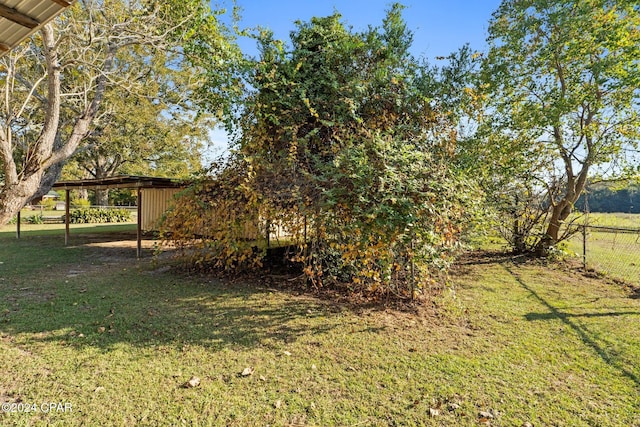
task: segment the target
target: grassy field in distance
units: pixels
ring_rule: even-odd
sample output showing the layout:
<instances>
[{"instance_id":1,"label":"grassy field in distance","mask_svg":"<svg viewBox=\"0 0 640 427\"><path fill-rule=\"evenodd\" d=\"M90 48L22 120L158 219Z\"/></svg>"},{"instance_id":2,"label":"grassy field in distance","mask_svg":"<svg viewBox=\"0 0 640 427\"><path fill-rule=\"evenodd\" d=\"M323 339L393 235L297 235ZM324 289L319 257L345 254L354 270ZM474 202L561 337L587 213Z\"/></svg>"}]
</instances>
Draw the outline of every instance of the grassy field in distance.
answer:
<instances>
[{"instance_id":1,"label":"grassy field in distance","mask_svg":"<svg viewBox=\"0 0 640 427\"><path fill-rule=\"evenodd\" d=\"M587 216L587 224L595 227L587 229L586 244L586 259L588 268L598 273L604 274L613 279L625 281L640 286L640 214L604 213L592 213ZM568 249L581 259L583 255L583 236L580 232L567 242ZM606 227L637 230L633 232L599 229L596 227Z\"/></svg>"},{"instance_id":2,"label":"grassy field in distance","mask_svg":"<svg viewBox=\"0 0 640 427\"><path fill-rule=\"evenodd\" d=\"M640 229L640 214L616 213L589 213L585 215L588 224L593 226L612 227L629 228ZM578 223L582 225L583 221L582 219Z\"/></svg>"}]
</instances>

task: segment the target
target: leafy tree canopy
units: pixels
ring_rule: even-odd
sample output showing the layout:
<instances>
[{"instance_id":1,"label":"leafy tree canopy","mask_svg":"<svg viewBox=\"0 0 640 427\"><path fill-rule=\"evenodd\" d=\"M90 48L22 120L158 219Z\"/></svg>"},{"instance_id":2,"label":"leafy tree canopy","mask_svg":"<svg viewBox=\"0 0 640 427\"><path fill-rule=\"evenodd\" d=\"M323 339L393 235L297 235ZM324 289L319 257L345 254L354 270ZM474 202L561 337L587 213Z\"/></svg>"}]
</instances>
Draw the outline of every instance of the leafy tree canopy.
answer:
<instances>
[{"instance_id":1,"label":"leafy tree canopy","mask_svg":"<svg viewBox=\"0 0 640 427\"><path fill-rule=\"evenodd\" d=\"M0 169L0 224L5 223L31 199L47 192L59 176L65 163L81 149L100 146L104 153L108 144L99 135L104 133L108 122L112 122L117 109L122 115L128 107L124 103L150 100L167 106L159 114L168 116L189 111L207 110L221 117L238 94L239 81L235 77L239 54L230 30L219 22L207 3L200 0L172 1L138 0L86 0L77 2L64 14L45 26L27 42L3 58L0 70ZM93 141L85 140L91 134Z\"/></svg>"},{"instance_id":2,"label":"leafy tree canopy","mask_svg":"<svg viewBox=\"0 0 640 427\"><path fill-rule=\"evenodd\" d=\"M638 118L640 99L640 12L635 1L581 0L505 0L494 14L489 27L490 50L485 63L485 81L490 92L491 141L519 162L522 180L528 181L523 188L544 188L546 201L541 206L549 206L549 215L543 216L545 229L537 238L536 249L542 254L565 235L560 231L591 176L606 173L610 176L625 170L632 158L630 149L637 148L640 126Z\"/></svg>"}]
</instances>

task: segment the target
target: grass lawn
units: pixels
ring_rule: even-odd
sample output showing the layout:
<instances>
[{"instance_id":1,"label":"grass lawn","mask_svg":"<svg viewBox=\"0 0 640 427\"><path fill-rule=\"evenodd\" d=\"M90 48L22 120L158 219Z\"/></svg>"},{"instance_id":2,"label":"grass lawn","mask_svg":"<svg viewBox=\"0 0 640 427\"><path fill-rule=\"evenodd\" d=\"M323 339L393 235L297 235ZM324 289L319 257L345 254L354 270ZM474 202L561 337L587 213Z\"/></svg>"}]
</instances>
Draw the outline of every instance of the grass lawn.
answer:
<instances>
[{"instance_id":1,"label":"grass lawn","mask_svg":"<svg viewBox=\"0 0 640 427\"><path fill-rule=\"evenodd\" d=\"M102 228L72 231L72 245L64 248L60 231L38 226L17 241L11 227L0 231L0 402L9 403L23 412L0 412L0 425L79 425L354 426L521 426L527 422L537 426L640 426L640 299L631 290L572 272L485 254L469 257L452 275L451 288L410 313L382 307L354 307L280 289L277 284L225 281L173 272L165 259L154 260L150 255L137 262L133 248L110 242ZM200 379L197 387L183 387L193 376ZM49 412L48 402L63 404ZM35 411L25 412L25 404L37 406ZM122 238L132 230L116 229Z\"/></svg>"},{"instance_id":2,"label":"grass lawn","mask_svg":"<svg viewBox=\"0 0 640 427\"><path fill-rule=\"evenodd\" d=\"M587 267L614 279L640 286L640 232L619 232L600 230L596 228L590 228L587 235ZM640 230L640 214L608 213L595 213L589 215L589 223L593 226L622 228ZM583 252L583 235L579 233L568 240L568 249L576 254L581 261Z\"/></svg>"},{"instance_id":3,"label":"grass lawn","mask_svg":"<svg viewBox=\"0 0 640 427\"><path fill-rule=\"evenodd\" d=\"M590 225L599 226L640 229L640 214L616 213L588 213L588 220Z\"/></svg>"}]
</instances>

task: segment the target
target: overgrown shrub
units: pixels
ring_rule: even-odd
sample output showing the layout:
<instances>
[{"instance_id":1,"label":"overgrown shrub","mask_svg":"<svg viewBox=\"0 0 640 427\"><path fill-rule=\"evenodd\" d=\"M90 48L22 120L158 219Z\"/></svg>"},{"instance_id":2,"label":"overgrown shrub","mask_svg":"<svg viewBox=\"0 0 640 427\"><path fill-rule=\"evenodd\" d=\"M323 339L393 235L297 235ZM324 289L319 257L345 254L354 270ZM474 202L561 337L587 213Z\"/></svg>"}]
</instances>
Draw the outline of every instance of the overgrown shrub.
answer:
<instances>
[{"instance_id":1,"label":"overgrown shrub","mask_svg":"<svg viewBox=\"0 0 640 427\"><path fill-rule=\"evenodd\" d=\"M24 224L42 224L43 220L42 215L38 214L39 215L25 216L21 216L21 223ZM17 216L15 216L7 223L13 225L17 224Z\"/></svg>"},{"instance_id":2,"label":"overgrown shrub","mask_svg":"<svg viewBox=\"0 0 640 427\"><path fill-rule=\"evenodd\" d=\"M495 212L496 218L495 222L498 231L506 241L514 253L520 254L527 253L535 253L540 247L550 220L551 214L548 200L550 188L536 188L531 185L525 185L521 182L515 182L504 188L501 193L496 192L491 195L492 208ZM558 247L563 242L579 232L579 220L583 217L579 215L574 215L562 223L561 231L555 244L548 247L545 256L554 257L563 250Z\"/></svg>"},{"instance_id":3,"label":"overgrown shrub","mask_svg":"<svg viewBox=\"0 0 640 427\"><path fill-rule=\"evenodd\" d=\"M260 224L261 212L260 207L255 198L249 198L241 185L247 176L243 171L229 166L217 178L209 178L195 184L178 194L174 208L169 210L161 220L160 233L165 240L170 240L176 246L181 257L187 265L200 269L210 268L232 270L260 267L266 248L266 230Z\"/></svg>"},{"instance_id":4,"label":"overgrown shrub","mask_svg":"<svg viewBox=\"0 0 640 427\"><path fill-rule=\"evenodd\" d=\"M460 235L472 212L476 186L453 167L457 144L455 121L430 98L434 76L407 52L412 40L400 15L402 7L395 4L388 13L381 28L370 28L366 33L354 33L342 24L338 14L298 24L297 30L291 33L292 50L285 49L267 33L261 36L261 57L248 77L252 89L245 100L238 124L240 131L228 161L209 178L184 193L164 220L163 233L178 247L190 266L231 270L256 268L262 264L268 229L278 227L292 250L289 261L302 267L308 283L318 287L347 282L351 290L394 293L410 297L443 277L459 245Z\"/></svg>"},{"instance_id":5,"label":"overgrown shrub","mask_svg":"<svg viewBox=\"0 0 640 427\"><path fill-rule=\"evenodd\" d=\"M102 223L116 223L127 222L131 220L131 213L125 209L108 209L86 208L81 209L75 209L70 211L70 223L75 224Z\"/></svg>"},{"instance_id":6,"label":"overgrown shrub","mask_svg":"<svg viewBox=\"0 0 640 427\"><path fill-rule=\"evenodd\" d=\"M25 218L25 222L31 224L43 224L43 216L39 214L37 215L30 216Z\"/></svg>"},{"instance_id":7,"label":"overgrown shrub","mask_svg":"<svg viewBox=\"0 0 640 427\"><path fill-rule=\"evenodd\" d=\"M75 209L86 209L90 208L91 202L87 199L75 199L71 201L71 206Z\"/></svg>"}]
</instances>

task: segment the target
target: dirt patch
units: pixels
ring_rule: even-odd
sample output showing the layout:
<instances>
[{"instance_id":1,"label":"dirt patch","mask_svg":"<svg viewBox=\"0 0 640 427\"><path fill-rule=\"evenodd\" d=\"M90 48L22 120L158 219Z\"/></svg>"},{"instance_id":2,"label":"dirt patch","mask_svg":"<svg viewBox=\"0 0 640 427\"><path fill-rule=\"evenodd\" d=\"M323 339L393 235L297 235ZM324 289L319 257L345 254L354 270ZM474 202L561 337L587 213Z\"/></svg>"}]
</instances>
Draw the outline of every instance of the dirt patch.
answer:
<instances>
[{"instance_id":1,"label":"dirt patch","mask_svg":"<svg viewBox=\"0 0 640 427\"><path fill-rule=\"evenodd\" d=\"M125 234L119 235L117 234L108 238L102 235L82 235L83 242L80 242L74 246L86 248L89 252L90 262L81 263L76 266L76 270L87 269L86 265L105 264L118 264L138 261L137 254L137 240L129 234ZM143 260L167 260L173 257L174 253L174 248L166 245L162 245L159 241L151 239L144 239L141 241L142 257ZM69 274L73 274L70 270Z\"/></svg>"},{"instance_id":2,"label":"dirt patch","mask_svg":"<svg viewBox=\"0 0 640 427\"><path fill-rule=\"evenodd\" d=\"M25 287L21 288L13 288L9 296L7 296L7 300L11 305L16 306L21 302L26 301L30 303L42 303L47 302L55 298L56 294L52 292L45 292L42 288L32 287Z\"/></svg>"},{"instance_id":3,"label":"dirt patch","mask_svg":"<svg viewBox=\"0 0 640 427\"><path fill-rule=\"evenodd\" d=\"M0 403L20 403L22 400L19 395L18 395L14 392L0 387Z\"/></svg>"},{"instance_id":4,"label":"dirt patch","mask_svg":"<svg viewBox=\"0 0 640 427\"><path fill-rule=\"evenodd\" d=\"M632 299L640 299L640 286L637 286L627 285L626 288L627 289L629 293L629 297Z\"/></svg>"}]
</instances>

